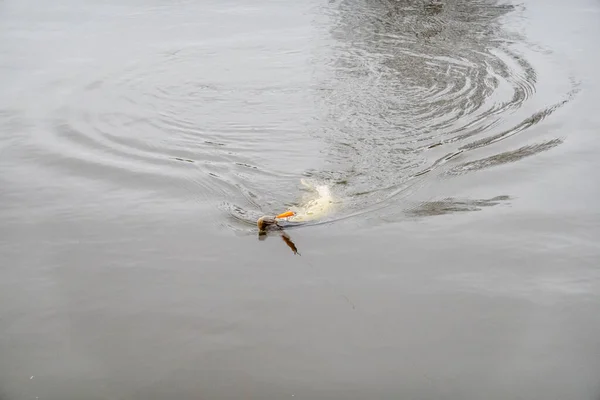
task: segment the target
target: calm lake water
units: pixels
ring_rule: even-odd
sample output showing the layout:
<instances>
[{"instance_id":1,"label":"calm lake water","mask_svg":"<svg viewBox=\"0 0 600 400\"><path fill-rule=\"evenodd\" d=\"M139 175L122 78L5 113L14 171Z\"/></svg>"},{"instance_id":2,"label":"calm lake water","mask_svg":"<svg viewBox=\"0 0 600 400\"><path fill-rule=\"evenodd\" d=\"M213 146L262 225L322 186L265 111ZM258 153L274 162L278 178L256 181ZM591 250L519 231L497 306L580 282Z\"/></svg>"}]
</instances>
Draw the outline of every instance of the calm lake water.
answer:
<instances>
[{"instance_id":1,"label":"calm lake water","mask_svg":"<svg viewBox=\"0 0 600 400\"><path fill-rule=\"evenodd\" d=\"M185 0L3 0L0 11L0 399L591 399L600 399L600 91L600 4L597 0L503 2L491 0L301 0L297 1ZM258 239L255 218L281 212L300 201L302 177L328 185L340 205L320 222Z\"/></svg>"}]
</instances>

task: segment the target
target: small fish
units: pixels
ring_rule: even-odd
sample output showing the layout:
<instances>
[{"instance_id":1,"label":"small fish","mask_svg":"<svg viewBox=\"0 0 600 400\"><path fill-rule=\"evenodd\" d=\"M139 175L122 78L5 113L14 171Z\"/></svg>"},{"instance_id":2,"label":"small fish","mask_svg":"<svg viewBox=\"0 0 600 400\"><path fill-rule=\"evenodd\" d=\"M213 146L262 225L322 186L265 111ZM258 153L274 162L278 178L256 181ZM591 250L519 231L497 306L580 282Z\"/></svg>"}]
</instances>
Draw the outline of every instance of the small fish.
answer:
<instances>
[{"instance_id":1,"label":"small fish","mask_svg":"<svg viewBox=\"0 0 600 400\"><path fill-rule=\"evenodd\" d=\"M302 205L295 207L291 207L292 209L275 216L262 216L257 221L257 225L260 235L264 235L268 230L280 230L287 227L296 226L313 221L317 221L329 215L334 208L336 203L328 186L324 185L320 185L316 186L302 179L301 183L311 191L310 197L304 199Z\"/></svg>"}]
</instances>

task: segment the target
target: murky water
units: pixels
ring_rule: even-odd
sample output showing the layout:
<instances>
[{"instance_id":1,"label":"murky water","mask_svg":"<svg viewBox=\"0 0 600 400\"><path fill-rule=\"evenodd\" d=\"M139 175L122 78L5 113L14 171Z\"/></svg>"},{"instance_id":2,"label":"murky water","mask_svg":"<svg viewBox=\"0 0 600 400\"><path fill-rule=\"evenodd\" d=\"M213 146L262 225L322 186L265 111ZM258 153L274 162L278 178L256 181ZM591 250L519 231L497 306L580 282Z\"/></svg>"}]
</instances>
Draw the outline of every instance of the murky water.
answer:
<instances>
[{"instance_id":1,"label":"murky water","mask_svg":"<svg viewBox=\"0 0 600 400\"><path fill-rule=\"evenodd\" d=\"M600 393L600 186L597 179L600 119L599 3L594 0L501 2L491 0L401 1L346 0L342 1L142 1L8 0L0 8L0 399L79 399L136 398L269 399L406 398L495 399L518 398L597 399ZM328 185L337 203L333 212L315 223L258 239L255 218L275 214L303 203L302 178Z\"/></svg>"}]
</instances>

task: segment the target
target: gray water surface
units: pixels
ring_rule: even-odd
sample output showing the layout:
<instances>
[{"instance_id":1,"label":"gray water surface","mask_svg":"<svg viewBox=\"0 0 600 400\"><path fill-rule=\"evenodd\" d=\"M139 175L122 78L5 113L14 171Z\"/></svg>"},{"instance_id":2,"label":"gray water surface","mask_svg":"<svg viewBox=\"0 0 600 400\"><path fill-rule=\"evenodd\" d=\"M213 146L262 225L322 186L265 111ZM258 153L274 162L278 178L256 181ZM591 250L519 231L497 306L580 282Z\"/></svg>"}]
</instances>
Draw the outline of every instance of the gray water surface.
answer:
<instances>
[{"instance_id":1,"label":"gray water surface","mask_svg":"<svg viewBox=\"0 0 600 400\"><path fill-rule=\"evenodd\" d=\"M595 0L502 2L491 0L400 1L348 0L261 1L5 0L0 7L0 399L599 399L600 393L600 209L599 205L600 97L600 4ZM279 213L302 200L301 178L329 185L340 206L320 223L258 238L254 221L261 215Z\"/></svg>"}]
</instances>

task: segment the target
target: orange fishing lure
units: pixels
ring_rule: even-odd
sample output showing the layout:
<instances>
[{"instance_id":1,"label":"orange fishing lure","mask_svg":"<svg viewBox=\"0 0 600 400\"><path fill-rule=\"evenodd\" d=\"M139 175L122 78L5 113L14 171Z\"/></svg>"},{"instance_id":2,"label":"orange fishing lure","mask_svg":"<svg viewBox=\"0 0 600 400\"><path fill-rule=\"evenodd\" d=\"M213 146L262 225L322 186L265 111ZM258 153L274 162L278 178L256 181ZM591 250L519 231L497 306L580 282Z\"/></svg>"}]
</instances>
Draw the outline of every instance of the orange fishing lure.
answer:
<instances>
[{"instance_id":1,"label":"orange fishing lure","mask_svg":"<svg viewBox=\"0 0 600 400\"><path fill-rule=\"evenodd\" d=\"M292 211L288 211L286 212L285 212L276 216L275 218L285 218L290 217L295 215L296 214Z\"/></svg>"}]
</instances>

